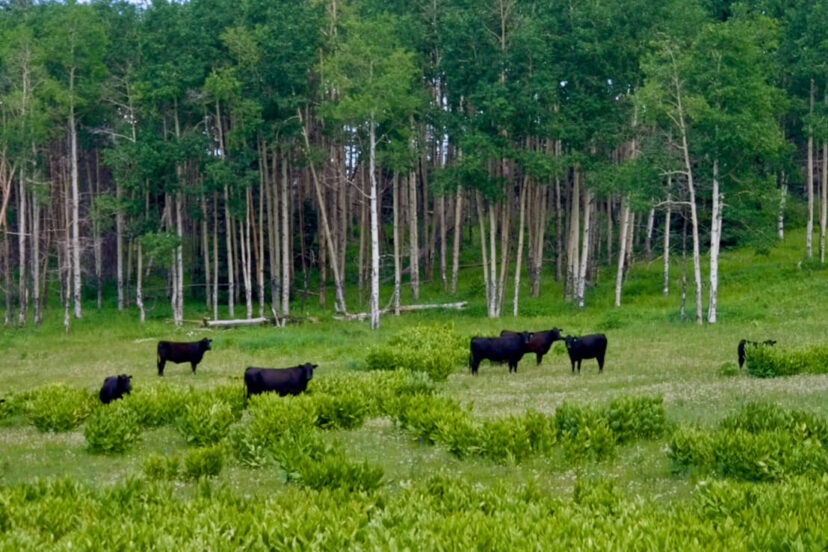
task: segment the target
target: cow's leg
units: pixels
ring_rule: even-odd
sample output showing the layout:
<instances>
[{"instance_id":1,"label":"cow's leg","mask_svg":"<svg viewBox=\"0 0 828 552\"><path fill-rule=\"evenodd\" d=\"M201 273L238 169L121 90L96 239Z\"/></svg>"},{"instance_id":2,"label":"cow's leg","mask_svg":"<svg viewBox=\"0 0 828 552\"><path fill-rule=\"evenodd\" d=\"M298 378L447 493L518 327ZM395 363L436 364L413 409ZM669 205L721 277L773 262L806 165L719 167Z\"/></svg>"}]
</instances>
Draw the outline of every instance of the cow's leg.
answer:
<instances>
[{"instance_id":1,"label":"cow's leg","mask_svg":"<svg viewBox=\"0 0 828 552\"><path fill-rule=\"evenodd\" d=\"M195 362L191 362L191 365L192 373L195 374L196 370L197 363Z\"/></svg>"},{"instance_id":2,"label":"cow's leg","mask_svg":"<svg viewBox=\"0 0 828 552\"><path fill-rule=\"evenodd\" d=\"M158 373L159 376L163 376L164 369L166 360L162 358L159 358L157 363Z\"/></svg>"},{"instance_id":3,"label":"cow's leg","mask_svg":"<svg viewBox=\"0 0 828 552\"><path fill-rule=\"evenodd\" d=\"M537 362L536 364L538 367L541 363L543 355L542 353L536 353L536 358Z\"/></svg>"},{"instance_id":4,"label":"cow's leg","mask_svg":"<svg viewBox=\"0 0 828 552\"><path fill-rule=\"evenodd\" d=\"M602 373L603 369L604 361L604 355L602 354L597 357L597 359L599 367L599 373Z\"/></svg>"}]
</instances>

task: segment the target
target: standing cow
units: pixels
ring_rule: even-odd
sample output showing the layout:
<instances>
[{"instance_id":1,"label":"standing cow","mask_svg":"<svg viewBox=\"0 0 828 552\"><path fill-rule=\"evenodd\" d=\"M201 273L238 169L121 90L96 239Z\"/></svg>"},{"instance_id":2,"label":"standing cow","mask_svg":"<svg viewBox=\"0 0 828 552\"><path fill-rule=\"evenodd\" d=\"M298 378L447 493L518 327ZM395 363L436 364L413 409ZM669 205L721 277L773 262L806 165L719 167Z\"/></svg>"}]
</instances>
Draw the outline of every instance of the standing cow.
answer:
<instances>
[{"instance_id":1,"label":"standing cow","mask_svg":"<svg viewBox=\"0 0 828 552\"><path fill-rule=\"evenodd\" d=\"M245 397L266 392L277 392L280 396L291 395L297 395L305 391L309 382L312 378L314 369L318 368L316 364L306 363L305 364L288 368L266 368L248 367L245 372L244 377L247 392Z\"/></svg>"},{"instance_id":2,"label":"standing cow","mask_svg":"<svg viewBox=\"0 0 828 552\"><path fill-rule=\"evenodd\" d=\"M114 400L119 399L131 392L131 375L121 374L119 375L106 377L99 394L100 399L103 404L107 404Z\"/></svg>"},{"instance_id":3,"label":"standing cow","mask_svg":"<svg viewBox=\"0 0 828 552\"><path fill-rule=\"evenodd\" d=\"M526 351L527 353L531 352L536 354L537 365L540 365L543 357L550 349L552 345L555 341L564 340L560 333L564 330L555 327L550 330L541 331L533 333L527 344ZM516 332L508 330L503 330L500 336L517 335L521 332Z\"/></svg>"},{"instance_id":4,"label":"standing cow","mask_svg":"<svg viewBox=\"0 0 828 552\"><path fill-rule=\"evenodd\" d=\"M532 336L532 332L522 332L517 334L498 337L472 337L470 344L470 357L469 362L472 375L476 375L481 361L487 359L496 362L508 362L510 372L517 372L517 365L527 349L528 343Z\"/></svg>"},{"instance_id":5,"label":"standing cow","mask_svg":"<svg viewBox=\"0 0 828 552\"><path fill-rule=\"evenodd\" d=\"M181 342L159 341L157 348L157 359L158 375L162 377L166 361L179 363L190 362L193 375L196 371L196 367L202 359L205 352L211 349L211 340L207 338L203 338L202 340L194 342Z\"/></svg>"},{"instance_id":6,"label":"standing cow","mask_svg":"<svg viewBox=\"0 0 828 552\"><path fill-rule=\"evenodd\" d=\"M578 373L580 373L581 365L581 360L595 358L599 366L599 372L602 372L607 344L607 337L603 334L592 334L580 337L568 335L565 338L566 347L571 361L572 368L572 372L575 373L575 366L577 361Z\"/></svg>"}]
</instances>

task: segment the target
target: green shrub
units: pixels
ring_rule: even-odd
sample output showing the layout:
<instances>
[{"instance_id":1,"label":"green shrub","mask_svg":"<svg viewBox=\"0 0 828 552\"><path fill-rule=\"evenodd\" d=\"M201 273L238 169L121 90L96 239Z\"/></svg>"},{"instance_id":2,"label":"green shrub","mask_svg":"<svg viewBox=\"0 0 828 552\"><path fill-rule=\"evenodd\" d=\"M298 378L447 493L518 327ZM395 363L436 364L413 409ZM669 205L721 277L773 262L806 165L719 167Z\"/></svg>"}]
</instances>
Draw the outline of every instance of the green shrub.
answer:
<instances>
[{"instance_id":1,"label":"green shrub","mask_svg":"<svg viewBox=\"0 0 828 552\"><path fill-rule=\"evenodd\" d=\"M766 378L793 375L802 373L823 374L828 373L828 345L820 345L797 351L789 351L780 347L760 346L747 344L745 348L745 356L747 371L751 376Z\"/></svg>"},{"instance_id":2,"label":"green shrub","mask_svg":"<svg viewBox=\"0 0 828 552\"><path fill-rule=\"evenodd\" d=\"M480 428L468 411L459 408L455 409L446 409L440 419L436 421L436 430L434 438L453 455L461 459L480 455L483 451L483 444L481 440Z\"/></svg>"},{"instance_id":3,"label":"green shrub","mask_svg":"<svg viewBox=\"0 0 828 552\"><path fill-rule=\"evenodd\" d=\"M314 394L313 398L315 409L317 413L317 424L324 429L353 429L363 425L369 410L368 402L362 394L357 393L352 395L341 395L335 396L324 394Z\"/></svg>"},{"instance_id":4,"label":"green shrub","mask_svg":"<svg viewBox=\"0 0 828 552\"><path fill-rule=\"evenodd\" d=\"M431 324L412 327L390 338L386 345L372 347L367 354L366 363L370 370L394 370L403 369L424 372L434 381L439 382L445 381L458 365L462 365L468 357L468 345L465 339L460 336L452 324Z\"/></svg>"},{"instance_id":5,"label":"green shrub","mask_svg":"<svg viewBox=\"0 0 828 552\"><path fill-rule=\"evenodd\" d=\"M322 456L299 463L296 467L300 480L303 485L316 490L341 488L351 491L372 491L378 488L382 482L383 472L381 467L371 465L367 462L354 462L347 459L343 450L337 447L329 450Z\"/></svg>"},{"instance_id":6,"label":"green shrub","mask_svg":"<svg viewBox=\"0 0 828 552\"><path fill-rule=\"evenodd\" d=\"M245 464L255 467L262 466L273 460L274 447L285 435L301 435L311 431L317 423L317 415L315 405L310 395L280 397L276 394L266 393L251 397L244 417L229 429L229 442L235 457Z\"/></svg>"},{"instance_id":7,"label":"green shrub","mask_svg":"<svg viewBox=\"0 0 828 552\"><path fill-rule=\"evenodd\" d=\"M84 429L88 452L109 454L116 453L123 453L130 449L140 437L140 428L137 416L122 399L97 408L87 420Z\"/></svg>"},{"instance_id":8,"label":"green shrub","mask_svg":"<svg viewBox=\"0 0 828 552\"><path fill-rule=\"evenodd\" d=\"M828 421L811 413L804 411L786 409L776 404L763 402L752 402L743 406L736 412L725 418L720 424L721 429L740 429L753 433L780 430L787 431L799 441L803 442L814 440L823 446L828 447Z\"/></svg>"},{"instance_id":9,"label":"green shrub","mask_svg":"<svg viewBox=\"0 0 828 552\"><path fill-rule=\"evenodd\" d=\"M177 427L190 445L205 446L215 444L226 436L231 425L236 420L230 404L220 401L216 402L208 396L202 396L186 404L183 411L178 420Z\"/></svg>"},{"instance_id":10,"label":"green shrub","mask_svg":"<svg viewBox=\"0 0 828 552\"><path fill-rule=\"evenodd\" d=\"M181 471L181 463L180 458L176 455L163 455L154 453L144 459L143 464L143 471L147 478L154 480L177 480Z\"/></svg>"},{"instance_id":11,"label":"green shrub","mask_svg":"<svg viewBox=\"0 0 828 552\"><path fill-rule=\"evenodd\" d=\"M671 435L668 444L668 456L672 463L674 473L684 473L693 467L705 469L711 469L715 464L714 447L714 438L711 432L691 427L679 427Z\"/></svg>"},{"instance_id":12,"label":"green shrub","mask_svg":"<svg viewBox=\"0 0 828 552\"><path fill-rule=\"evenodd\" d=\"M630 396L621 396L612 400L604 413L612 430L615 434L619 443L628 442L639 438L648 439L656 439L663 435L666 425L666 416L662 397Z\"/></svg>"},{"instance_id":13,"label":"green shrub","mask_svg":"<svg viewBox=\"0 0 828 552\"><path fill-rule=\"evenodd\" d=\"M548 454L557 442L555 423L555 416L548 416L533 410L528 410L524 416L524 422L529 438L530 444L534 452L541 454Z\"/></svg>"},{"instance_id":14,"label":"green shrub","mask_svg":"<svg viewBox=\"0 0 828 552\"><path fill-rule=\"evenodd\" d=\"M63 384L53 384L34 390L27 408L29 417L37 429L41 431L63 432L72 430L79 426L91 413L97 401L96 397L81 389L73 388Z\"/></svg>"},{"instance_id":15,"label":"green shrub","mask_svg":"<svg viewBox=\"0 0 828 552\"><path fill-rule=\"evenodd\" d=\"M564 433L560 441L565 456L570 463L579 463L585 461L593 461L598 462L614 458L616 454L616 444L615 435L609 426L605 418L598 416L592 416L585 419L576 433Z\"/></svg>"},{"instance_id":16,"label":"green shrub","mask_svg":"<svg viewBox=\"0 0 828 552\"><path fill-rule=\"evenodd\" d=\"M529 432L523 419L512 416L506 418L494 420L484 420L479 431L483 456L498 462L519 463L529 456L532 452L532 444Z\"/></svg>"},{"instance_id":17,"label":"green shrub","mask_svg":"<svg viewBox=\"0 0 828 552\"><path fill-rule=\"evenodd\" d=\"M577 477L573 491L573 499L576 504L589 510L592 515L615 515L621 505L621 498L617 492L613 481L604 477L599 477L589 476L581 474Z\"/></svg>"},{"instance_id":18,"label":"green shrub","mask_svg":"<svg viewBox=\"0 0 828 552\"><path fill-rule=\"evenodd\" d=\"M764 432L756 434L738 430L718 431L714 439L713 449L717 471L721 476L748 481L772 481L780 479L785 473L785 458L793 452L794 448L792 438L786 432Z\"/></svg>"},{"instance_id":19,"label":"green shrub","mask_svg":"<svg viewBox=\"0 0 828 552\"><path fill-rule=\"evenodd\" d=\"M461 410L460 406L452 399L447 397L415 395L401 398L394 420L400 427L414 433L417 438L425 443L432 444L436 443L440 435L440 421L455 417L457 412Z\"/></svg>"},{"instance_id":20,"label":"green shrub","mask_svg":"<svg viewBox=\"0 0 828 552\"><path fill-rule=\"evenodd\" d=\"M140 425L145 428L152 428L175 424L182 413L186 404L191 400L195 393L193 389L180 386L157 383L133 388L132 392L123 399L137 414Z\"/></svg>"},{"instance_id":21,"label":"green shrub","mask_svg":"<svg viewBox=\"0 0 828 552\"><path fill-rule=\"evenodd\" d=\"M224 459L223 447L219 445L189 449L184 457L183 466L183 476L187 479L193 480L205 477L215 477L219 475L223 467Z\"/></svg>"}]
</instances>

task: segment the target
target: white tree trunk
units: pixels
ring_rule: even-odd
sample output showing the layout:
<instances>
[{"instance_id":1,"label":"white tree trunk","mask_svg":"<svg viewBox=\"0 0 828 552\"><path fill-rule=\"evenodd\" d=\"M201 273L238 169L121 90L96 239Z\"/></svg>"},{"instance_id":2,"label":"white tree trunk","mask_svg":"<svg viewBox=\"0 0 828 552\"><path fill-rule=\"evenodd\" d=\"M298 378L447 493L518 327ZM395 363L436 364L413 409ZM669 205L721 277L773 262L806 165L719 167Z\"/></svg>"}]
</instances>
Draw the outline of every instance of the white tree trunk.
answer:
<instances>
[{"instance_id":1,"label":"white tree trunk","mask_svg":"<svg viewBox=\"0 0 828 552\"><path fill-rule=\"evenodd\" d=\"M410 249L409 251L410 281L412 294L412 298L416 301L419 297L419 246L418 223L418 212L416 172L412 170L409 175L408 184L408 189L409 197L408 204Z\"/></svg>"},{"instance_id":2,"label":"white tree trunk","mask_svg":"<svg viewBox=\"0 0 828 552\"><path fill-rule=\"evenodd\" d=\"M497 245L496 241L497 229L496 207L490 203L488 212L489 224L489 275L488 312L489 317L496 318L499 316L498 307L498 299L499 295L498 288L497 255Z\"/></svg>"},{"instance_id":3,"label":"white tree trunk","mask_svg":"<svg viewBox=\"0 0 828 552\"><path fill-rule=\"evenodd\" d=\"M579 257L580 221L580 186L579 173L576 169L573 173L573 182L570 206L569 223L569 230L567 246L567 263L565 287L565 297L568 301L574 299L575 295L577 275L577 271L580 264Z\"/></svg>"},{"instance_id":4,"label":"white tree trunk","mask_svg":"<svg viewBox=\"0 0 828 552\"><path fill-rule=\"evenodd\" d=\"M234 226L232 217L229 206L230 200L228 187L225 185L223 190L224 194L224 208L226 237L225 242L228 285L228 314L231 319L235 317L234 310L235 288L234 258L233 243Z\"/></svg>"},{"instance_id":5,"label":"white tree trunk","mask_svg":"<svg viewBox=\"0 0 828 552\"><path fill-rule=\"evenodd\" d=\"M665 217L665 223L663 249L663 287L662 292L666 297L669 293L669 283L670 261L670 240L671 234L670 229L671 225L672 203L671 197L668 193Z\"/></svg>"},{"instance_id":6,"label":"white tree trunk","mask_svg":"<svg viewBox=\"0 0 828 552\"><path fill-rule=\"evenodd\" d=\"M813 254L813 238L814 216L814 153L813 128L810 124L808 127L807 152L806 185L807 189L808 215L806 229L806 258L812 258ZM815 87L814 80L811 78L810 87L810 104L809 114L813 115L814 109L814 97Z\"/></svg>"},{"instance_id":7,"label":"white tree trunk","mask_svg":"<svg viewBox=\"0 0 828 552\"><path fill-rule=\"evenodd\" d=\"M621 296L626 257L627 239L627 234L629 230L630 208L628 202L627 196L622 196L621 215L622 219L620 223L619 234L619 245L615 289L615 306L621 306Z\"/></svg>"},{"instance_id":8,"label":"white tree trunk","mask_svg":"<svg viewBox=\"0 0 828 552\"><path fill-rule=\"evenodd\" d=\"M519 310L519 301L520 279L524 238L524 230L526 207L528 192L528 177L525 177L520 193L520 206L518 236L518 243L516 255L514 284L513 305L513 316L517 317Z\"/></svg>"},{"instance_id":9,"label":"white tree trunk","mask_svg":"<svg viewBox=\"0 0 828 552\"><path fill-rule=\"evenodd\" d=\"M826 227L828 227L828 141L823 141L822 152L822 173L820 195L820 262L825 264L826 248ZM826 103L828 103L828 96L826 96Z\"/></svg>"},{"instance_id":10,"label":"white tree trunk","mask_svg":"<svg viewBox=\"0 0 828 552\"><path fill-rule=\"evenodd\" d=\"M651 207L648 214L645 239L645 253L647 260L651 259L652 255L652 239L654 227L655 215L655 207Z\"/></svg>"},{"instance_id":11,"label":"white tree trunk","mask_svg":"<svg viewBox=\"0 0 828 552\"><path fill-rule=\"evenodd\" d=\"M212 291L213 297L212 303L213 313L213 319L218 321L218 309L219 303L218 299L219 283L219 249L218 230L219 226L218 219L218 203L217 194L213 194L213 231L212 238L213 260L213 287Z\"/></svg>"},{"instance_id":12,"label":"white tree trunk","mask_svg":"<svg viewBox=\"0 0 828 552\"><path fill-rule=\"evenodd\" d=\"M282 260L281 264L282 278L281 292L282 292L281 306L283 315L288 316L290 311L291 270L292 266L291 252L292 253L290 234L290 211L289 178L286 159L283 163L280 198L281 218L281 237L282 243L281 248Z\"/></svg>"},{"instance_id":13,"label":"white tree trunk","mask_svg":"<svg viewBox=\"0 0 828 552\"><path fill-rule=\"evenodd\" d=\"M576 281L575 301L579 308L584 308L585 285L588 263L590 242L592 201L590 190L584 187L584 218L582 248Z\"/></svg>"},{"instance_id":14,"label":"white tree trunk","mask_svg":"<svg viewBox=\"0 0 828 552\"><path fill-rule=\"evenodd\" d=\"M394 284L392 300L394 312L398 317L400 313L400 303L402 272L400 234L400 189L399 191L400 184L399 173L395 172L393 177L392 186L393 220L393 247L394 269Z\"/></svg>"},{"instance_id":15,"label":"white tree trunk","mask_svg":"<svg viewBox=\"0 0 828 552\"><path fill-rule=\"evenodd\" d=\"M783 174L781 179L779 203L777 219L777 235L779 240L784 239L784 213L786 205L786 201L788 192L787 174Z\"/></svg>"},{"instance_id":16,"label":"white tree trunk","mask_svg":"<svg viewBox=\"0 0 828 552\"><path fill-rule=\"evenodd\" d=\"M183 243L184 239L183 224L183 194L178 192L175 199L176 221L176 233L179 243L175 250L175 271L177 275L175 282L176 288L174 308L174 320L176 325L180 326L183 322L184 311L183 290L184 271L183 258Z\"/></svg>"},{"instance_id":17,"label":"white tree trunk","mask_svg":"<svg viewBox=\"0 0 828 552\"><path fill-rule=\"evenodd\" d=\"M485 294L487 309L490 315L491 303L491 289L489 273L488 248L486 243L487 239L487 235L485 227L485 213L481 193L478 191L474 191L477 208L478 221L480 234L480 238L481 254Z\"/></svg>"},{"instance_id":18,"label":"white tree trunk","mask_svg":"<svg viewBox=\"0 0 828 552\"><path fill-rule=\"evenodd\" d=\"M28 194L25 185L25 160L19 169L18 218L18 252L19 256L18 293L19 306L18 317L18 324L22 326L25 324L28 310L28 294L26 282L27 254L27 215L28 211L27 200ZM35 240L38 236L32 236Z\"/></svg>"},{"instance_id":19,"label":"white tree trunk","mask_svg":"<svg viewBox=\"0 0 828 552\"><path fill-rule=\"evenodd\" d=\"M116 211L116 270L117 292L117 307L119 311L123 310L125 306L123 258L124 222L123 210L121 205L123 193L122 187L120 183L116 183L116 202L117 206Z\"/></svg>"},{"instance_id":20,"label":"white tree trunk","mask_svg":"<svg viewBox=\"0 0 828 552\"><path fill-rule=\"evenodd\" d=\"M712 199L710 248L709 255L710 263L709 286L708 319L708 323L716 323L717 319L718 266L719 253L720 247L723 204L722 203L722 195L720 192L718 168L718 159L715 159L713 165L713 180Z\"/></svg>"},{"instance_id":21,"label":"white tree trunk","mask_svg":"<svg viewBox=\"0 0 828 552\"><path fill-rule=\"evenodd\" d=\"M139 310L139 321L143 324L145 321L146 317L143 299L142 281L143 275L143 260L142 247L140 241L137 239L137 252L136 289L136 304Z\"/></svg>"},{"instance_id":22,"label":"white tree trunk","mask_svg":"<svg viewBox=\"0 0 828 552\"><path fill-rule=\"evenodd\" d=\"M372 112L369 122L369 146L370 208L371 259L370 290L371 329L376 330L380 328L379 289L379 235L378 212L378 188L376 176L375 157L376 151L375 120ZM335 259L331 264L336 265Z\"/></svg>"},{"instance_id":23,"label":"white tree trunk","mask_svg":"<svg viewBox=\"0 0 828 552\"><path fill-rule=\"evenodd\" d=\"M454 210L454 217L453 221L454 225L453 238L452 267L450 292L452 295L456 294L457 288L457 282L459 269L460 245L462 239L463 217L463 189L458 185L456 192Z\"/></svg>"},{"instance_id":24,"label":"white tree trunk","mask_svg":"<svg viewBox=\"0 0 828 552\"><path fill-rule=\"evenodd\" d=\"M70 141L71 193L71 248L72 290L74 313L75 318L82 318L82 278L81 270L80 225L80 218L79 209L80 205L77 136L77 128L74 110L74 103L70 106L69 125ZM73 90L74 70L70 77L70 90Z\"/></svg>"}]
</instances>

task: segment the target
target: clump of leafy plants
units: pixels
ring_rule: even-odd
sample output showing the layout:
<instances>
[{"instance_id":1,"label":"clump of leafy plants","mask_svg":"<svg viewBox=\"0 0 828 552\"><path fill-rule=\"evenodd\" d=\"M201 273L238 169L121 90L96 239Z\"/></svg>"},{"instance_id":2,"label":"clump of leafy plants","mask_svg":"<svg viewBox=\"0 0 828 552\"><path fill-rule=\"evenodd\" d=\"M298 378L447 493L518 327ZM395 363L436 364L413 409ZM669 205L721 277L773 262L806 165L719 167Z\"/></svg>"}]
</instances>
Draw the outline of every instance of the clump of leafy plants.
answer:
<instances>
[{"instance_id":1,"label":"clump of leafy plants","mask_svg":"<svg viewBox=\"0 0 828 552\"><path fill-rule=\"evenodd\" d=\"M96 397L81 389L73 388L63 384L53 384L35 390L27 407L29 418L39 431L63 432L72 430L81 425L86 418L91 414L97 401Z\"/></svg>"},{"instance_id":2,"label":"clump of leafy plants","mask_svg":"<svg viewBox=\"0 0 828 552\"><path fill-rule=\"evenodd\" d=\"M423 324L405 330L390 338L387 344L371 348L366 358L367 367L372 370L396 370L403 369L427 373L433 381L440 382L445 381L458 365L462 365L468 356L468 343L456 330L452 324Z\"/></svg>"},{"instance_id":3,"label":"clump of leafy plants","mask_svg":"<svg viewBox=\"0 0 828 552\"><path fill-rule=\"evenodd\" d=\"M140 436L140 427L137 416L124 401L118 400L96 409L87 420L84 429L88 452L108 454L119 454L128 451L138 440Z\"/></svg>"}]
</instances>

